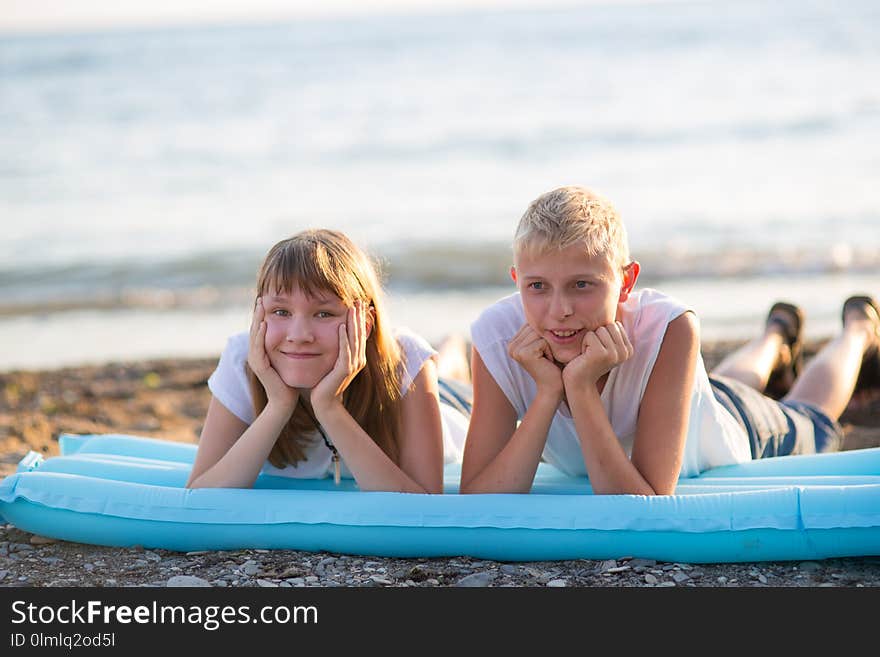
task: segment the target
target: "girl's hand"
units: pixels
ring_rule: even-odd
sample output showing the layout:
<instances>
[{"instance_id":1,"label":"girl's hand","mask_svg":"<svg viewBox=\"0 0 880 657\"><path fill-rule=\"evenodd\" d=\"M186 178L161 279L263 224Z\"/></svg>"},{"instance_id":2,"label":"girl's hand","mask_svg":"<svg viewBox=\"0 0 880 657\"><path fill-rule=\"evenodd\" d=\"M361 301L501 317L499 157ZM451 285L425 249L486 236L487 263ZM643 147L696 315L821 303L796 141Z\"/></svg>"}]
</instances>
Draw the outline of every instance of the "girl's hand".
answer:
<instances>
[{"instance_id":1,"label":"girl's hand","mask_svg":"<svg viewBox=\"0 0 880 657\"><path fill-rule=\"evenodd\" d=\"M343 393L354 379L366 365L366 348L368 335L367 318L369 311L363 301L358 300L347 313L346 322L339 325L339 352L337 360L332 370L320 380L312 390L310 396L310 402L317 415L337 404L341 405Z\"/></svg>"},{"instance_id":2,"label":"girl's hand","mask_svg":"<svg viewBox=\"0 0 880 657\"><path fill-rule=\"evenodd\" d=\"M257 298L250 331L249 348L247 361L249 366L264 387L269 403L292 412L299 400L299 394L297 390L287 385L272 366L265 348L266 327L265 314L262 298Z\"/></svg>"},{"instance_id":3,"label":"girl's hand","mask_svg":"<svg viewBox=\"0 0 880 657\"><path fill-rule=\"evenodd\" d=\"M562 375L567 395L570 399L573 393L590 385L595 385L600 378L614 367L625 361L633 355L633 347L622 325L619 321L599 328L595 331L587 332L582 343L582 353L567 364L563 370Z\"/></svg>"},{"instance_id":4,"label":"girl's hand","mask_svg":"<svg viewBox=\"0 0 880 657\"><path fill-rule=\"evenodd\" d=\"M564 392L562 373L559 367L555 364L549 344L529 324L525 324L510 341L508 345L508 355L522 366L535 381L539 392L545 392L561 400Z\"/></svg>"}]
</instances>

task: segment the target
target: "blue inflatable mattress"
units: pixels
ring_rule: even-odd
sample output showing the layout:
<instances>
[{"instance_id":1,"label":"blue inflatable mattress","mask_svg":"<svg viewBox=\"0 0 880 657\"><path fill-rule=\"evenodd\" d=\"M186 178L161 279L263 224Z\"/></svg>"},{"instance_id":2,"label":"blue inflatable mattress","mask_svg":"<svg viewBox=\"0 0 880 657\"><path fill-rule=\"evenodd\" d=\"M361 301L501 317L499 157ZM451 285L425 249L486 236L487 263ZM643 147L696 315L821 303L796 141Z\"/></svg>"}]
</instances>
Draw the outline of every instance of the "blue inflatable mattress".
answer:
<instances>
[{"instance_id":1,"label":"blue inflatable mattress","mask_svg":"<svg viewBox=\"0 0 880 657\"><path fill-rule=\"evenodd\" d=\"M679 480L675 496L592 495L587 478L570 478L545 463L540 465L531 494L458 495L459 467L447 467L444 495L360 492L351 480L300 480L261 474L254 489L185 489L196 445L123 435L64 436L60 438L61 455L45 459L32 452L21 461L17 472L0 481L0 516L22 530L69 541L112 546L140 546L184 551L252 548L285 549L399 557L465 555L503 561L617 558L627 556L690 563L809 559L880 554L880 448L762 460L710 470L695 478Z\"/></svg>"}]
</instances>

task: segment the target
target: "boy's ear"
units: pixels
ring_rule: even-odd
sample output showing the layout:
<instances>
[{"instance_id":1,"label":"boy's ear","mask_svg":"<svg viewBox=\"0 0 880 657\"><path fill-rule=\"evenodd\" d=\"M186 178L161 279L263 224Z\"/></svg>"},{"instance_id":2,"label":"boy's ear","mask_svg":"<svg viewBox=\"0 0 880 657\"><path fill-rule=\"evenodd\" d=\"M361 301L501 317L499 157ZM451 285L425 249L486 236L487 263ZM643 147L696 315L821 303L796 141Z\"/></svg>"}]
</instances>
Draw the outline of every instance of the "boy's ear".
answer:
<instances>
[{"instance_id":1,"label":"boy's ear","mask_svg":"<svg viewBox=\"0 0 880 657\"><path fill-rule=\"evenodd\" d=\"M517 275L515 266L511 266L510 269L510 275L514 283L518 282L517 281Z\"/></svg>"},{"instance_id":2,"label":"boy's ear","mask_svg":"<svg viewBox=\"0 0 880 657\"><path fill-rule=\"evenodd\" d=\"M619 299L619 303L625 302L628 298L634 288L640 272L640 265L637 261L633 261L623 268L623 279Z\"/></svg>"}]
</instances>

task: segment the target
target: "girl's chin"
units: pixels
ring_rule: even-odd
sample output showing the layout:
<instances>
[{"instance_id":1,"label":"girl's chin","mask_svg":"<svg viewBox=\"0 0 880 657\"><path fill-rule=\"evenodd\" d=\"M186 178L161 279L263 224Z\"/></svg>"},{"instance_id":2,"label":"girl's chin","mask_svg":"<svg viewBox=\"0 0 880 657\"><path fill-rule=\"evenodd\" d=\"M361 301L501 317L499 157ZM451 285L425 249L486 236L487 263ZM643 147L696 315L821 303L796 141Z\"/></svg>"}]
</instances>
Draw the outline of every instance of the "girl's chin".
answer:
<instances>
[{"instance_id":1,"label":"girl's chin","mask_svg":"<svg viewBox=\"0 0 880 657\"><path fill-rule=\"evenodd\" d=\"M280 372L280 377L285 384L290 387L300 389L313 389L328 372Z\"/></svg>"}]
</instances>

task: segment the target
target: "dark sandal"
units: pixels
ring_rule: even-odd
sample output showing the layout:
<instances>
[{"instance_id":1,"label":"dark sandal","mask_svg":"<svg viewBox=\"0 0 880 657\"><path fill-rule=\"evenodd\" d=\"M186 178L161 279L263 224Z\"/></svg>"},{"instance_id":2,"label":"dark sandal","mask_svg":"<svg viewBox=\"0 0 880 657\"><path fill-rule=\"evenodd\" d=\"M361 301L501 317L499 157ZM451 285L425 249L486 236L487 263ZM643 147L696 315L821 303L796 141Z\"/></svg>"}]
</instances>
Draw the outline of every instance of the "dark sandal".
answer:
<instances>
[{"instance_id":1,"label":"dark sandal","mask_svg":"<svg viewBox=\"0 0 880 657\"><path fill-rule=\"evenodd\" d=\"M874 344L865 351L854 392L858 392L865 389L880 387L880 339L877 339ZM847 299L844 303L842 311L842 320L845 324L845 318L848 311L857 307L875 326L875 334L880 338L880 306L875 298L867 295L856 295Z\"/></svg>"},{"instance_id":2,"label":"dark sandal","mask_svg":"<svg viewBox=\"0 0 880 657\"><path fill-rule=\"evenodd\" d=\"M790 352L790 361L788 365L777 367L771 372L764 392L769 396L778 399L785 395L793 382L803 369L803 337L804 315L802 309L793 304L785 302L775 302L768 313L766 325L776 324L781 329L784 342L788 345ZM780 316L784 312L790 319Z\"/></svg>"}]
</instances>

